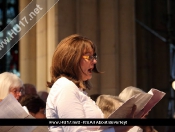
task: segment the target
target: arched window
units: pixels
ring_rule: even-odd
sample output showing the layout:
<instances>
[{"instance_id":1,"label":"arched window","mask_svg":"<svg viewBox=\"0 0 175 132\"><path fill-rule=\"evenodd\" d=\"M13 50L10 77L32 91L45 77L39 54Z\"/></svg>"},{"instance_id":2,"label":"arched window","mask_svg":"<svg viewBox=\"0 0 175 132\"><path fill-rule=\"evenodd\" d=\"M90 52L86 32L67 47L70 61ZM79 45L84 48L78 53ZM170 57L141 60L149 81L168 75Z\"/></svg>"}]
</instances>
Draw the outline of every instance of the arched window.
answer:
<instances>
[{"instance_id":1,"label":"arched window","mask_svg":"<svg viewBox=\"0 0 175 132\"><path fill-rule=\"evenodd\" d=\"M4 33L3 30L9 23L10 22L17 16L19 12L18 9L18 0L0 0L0 31L0 41L2 41L2 40L7 33ZM7 71L12 72L19 76L20 76L19 69L19 45L17 42L0 60L0 73ZM11 26L13 26L12 24Z\"/></svg>"}]
</instances>

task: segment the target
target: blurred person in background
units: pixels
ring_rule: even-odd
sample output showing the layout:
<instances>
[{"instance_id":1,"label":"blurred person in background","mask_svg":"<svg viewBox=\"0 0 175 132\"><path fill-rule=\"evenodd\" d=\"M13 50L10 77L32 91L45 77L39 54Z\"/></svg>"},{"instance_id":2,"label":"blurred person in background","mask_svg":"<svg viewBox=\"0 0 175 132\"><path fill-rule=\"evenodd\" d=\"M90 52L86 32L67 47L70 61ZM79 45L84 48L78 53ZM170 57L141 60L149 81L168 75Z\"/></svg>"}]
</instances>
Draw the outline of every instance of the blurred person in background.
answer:
<instances>
[{"instance_id":1,"label":"blurred person in background","mask_svg":"<svg viewBox=\"0 0 175 132\"><path fill-rule=\"evenodd\" d=\"M46 104L39 96L35 95L24 95L19 102L22 106L26 106L27 107L28 113L30 113L33 117L38 118L46 118L45 113Z\"/></svg>"},{"instance_id":2,"label":"blurred person in background","mask_svg":"<svg viewBox=\"0 0 175 132\"><path fill-rule=\"evenodd\" d=\"M107 118L116 110L122 105L123 105L124 101L117 96L109 95L105 95L103 94L99 96L98 97L96 101L96 103L102 111L104 115L104 118ZM128 132L143 132L142 128L138 126L134 126L134 127L127 131Z\"/></svg>"},{"instance_id":3,"label":"blurred person in background","mask_svg":"<svg viewBox=\"0 0 175 132\"><path fill-rule=\"evenodd\" d=\"M44 91L40 91L37 93L40 98L45 102L46 102L48 96L48 92Z\"/></svg>"},{"instance_id":4,"label":"blurred person in background","mask_svg":"<svg viewBox=\"0 0 175 132\"><path fill-rule=\"evenodd\" d=\"M25 95L37 95L37 91L35 86L32 84L28 83L24 83L24 91Z\"/></svg>"},{"instance_id":5,"label":"blurred person in background","mask_svg":"<svg viewBox=\"0 0 175 132\"><path fill-rule=\"evenodd\" d=\"M22 80L16 75L10 72L4 72L0 74L0 97L1 101L3 99L10 93L19 101L23 93L24 89Z\"/></svg>"},{"instance_id":6,"label":"blurred person in background","mask_svg":"<svg viewBox=\"0 0 175 132\"><path fill-rule=\"evenodd\" d=\"M124 88L122 92L119 94L119 98L121 98L124 102L125 100L125 102L133 96L134 96L141 93L146 93L146 92L139 88L133 86L129 86L125 88ZM143 132L159 132L152 126L140 126L143 130ZM149 113L150 112L146 113L143 117L143 119L146 119Z\"/></svg>"}]
</instances>

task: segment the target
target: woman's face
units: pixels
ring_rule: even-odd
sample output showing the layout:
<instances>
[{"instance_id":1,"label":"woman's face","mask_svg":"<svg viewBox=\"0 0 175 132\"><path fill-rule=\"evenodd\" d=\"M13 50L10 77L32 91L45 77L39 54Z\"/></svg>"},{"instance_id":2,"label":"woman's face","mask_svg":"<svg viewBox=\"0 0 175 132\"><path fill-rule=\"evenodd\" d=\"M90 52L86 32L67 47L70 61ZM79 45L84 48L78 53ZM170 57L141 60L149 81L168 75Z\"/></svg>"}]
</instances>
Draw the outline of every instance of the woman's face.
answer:
<instances>
[{"instance_id":1,"label":"woman's face","mask_svg":"<svg viewBox=\"0 0 175 132\"><path fill-rule=\"evenodd\" d=\"M24 91L23 87L18 87L20 88L12 88L10 89L10 93L12 93L14 97L18 100L19 100L22 95L23 91Z\"/></svg>"},{"instance_id":2,"label":"woman's face","mask_svg":"<svg viewBox=\"0 0 175 132\"><path fill-rule=\"evenodd\" d=\"M90 52L86 52L82 57L81 62L80 60L80 64L82 71L81 72L83 81L84 81L88 80L92 78L92 71L94 67L94 66L97 62L97 57L92 55L94 54L93 51Z\"/></svg>"}]
</instances>

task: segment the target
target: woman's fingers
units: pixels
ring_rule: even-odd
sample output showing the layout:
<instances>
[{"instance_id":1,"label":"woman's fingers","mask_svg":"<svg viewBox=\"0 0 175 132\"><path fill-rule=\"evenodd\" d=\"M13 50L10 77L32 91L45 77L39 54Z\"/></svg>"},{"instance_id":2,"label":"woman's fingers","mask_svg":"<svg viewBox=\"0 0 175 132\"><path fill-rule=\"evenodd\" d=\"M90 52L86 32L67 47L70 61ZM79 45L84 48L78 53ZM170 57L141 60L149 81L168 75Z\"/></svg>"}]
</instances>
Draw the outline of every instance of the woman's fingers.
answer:
<instances>
[{"instance_id":1,"label":"woman's fingers","mask_svg":"<svg viewBox=\"0 0 175 132\"><path fill-rule=\"evenodd\" d=\"M137 107L136 105L133 105L131 112L131 113L128 114L127 118L134 118L134 117Z\"/></svg>"},{"instance_id":2,"label":"woman's fingers","mask_svg":"<svg viewBox=\"0 0 175 132\"><path fill-rule=\"evenodd\" d=\"M136 115L134 116L137 118L143 118L145 114L145 110L143 109Z\"/></svg>"},{"instance_id":3,"label":"woman's fingers","mask_svg":"<svg viewBox=\"0 0 175 132\"><path fill-rule=\"evenodd\" d=\"M131 114L132 116L133 119L137 108L137 107L135 104L132 108Z\"/></svg>"}]
</instances>

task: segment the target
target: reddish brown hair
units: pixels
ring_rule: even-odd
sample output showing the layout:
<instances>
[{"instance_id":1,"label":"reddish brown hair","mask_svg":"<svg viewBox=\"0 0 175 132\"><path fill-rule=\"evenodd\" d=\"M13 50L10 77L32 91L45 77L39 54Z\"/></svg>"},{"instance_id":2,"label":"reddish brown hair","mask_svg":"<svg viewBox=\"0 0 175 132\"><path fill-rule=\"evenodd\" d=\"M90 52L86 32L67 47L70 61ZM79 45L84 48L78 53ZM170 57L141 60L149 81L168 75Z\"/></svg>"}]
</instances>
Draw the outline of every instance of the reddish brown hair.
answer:
<instances>
[{"instance_id":1,"label":"reddish brown hair","mask_svg":"<svg viewBox=\"0 0 175 132\"><path fill-rule=\"evenodd\" d=\"M62 40L57 46L52 59L51 72L51 82L47 82L47 86L51 88L52 86L58 78L63 77L65 77L74 82L77 86L78 87L84 89L89 88L91 87L89 81L82 81L81 78L81 72L80 61L82 57L83 54L88 51L93 50L93 53L96 54L95 46L92 42L92 41L85 37L75 34L73 35L69 36ZM94 67L93 72L100 73L97 69L95 64Z\"/></svg>"}]
</instances>

